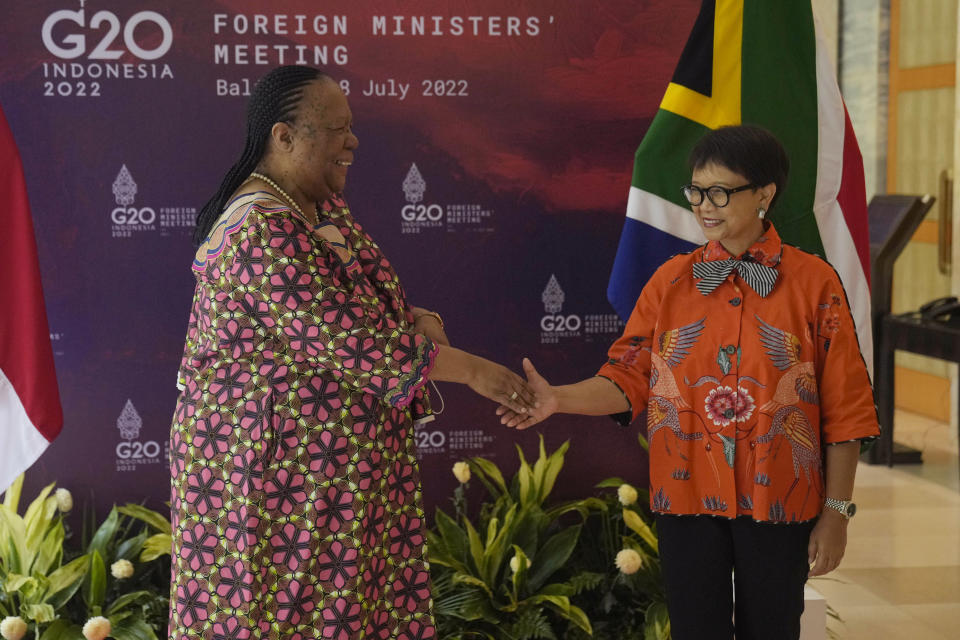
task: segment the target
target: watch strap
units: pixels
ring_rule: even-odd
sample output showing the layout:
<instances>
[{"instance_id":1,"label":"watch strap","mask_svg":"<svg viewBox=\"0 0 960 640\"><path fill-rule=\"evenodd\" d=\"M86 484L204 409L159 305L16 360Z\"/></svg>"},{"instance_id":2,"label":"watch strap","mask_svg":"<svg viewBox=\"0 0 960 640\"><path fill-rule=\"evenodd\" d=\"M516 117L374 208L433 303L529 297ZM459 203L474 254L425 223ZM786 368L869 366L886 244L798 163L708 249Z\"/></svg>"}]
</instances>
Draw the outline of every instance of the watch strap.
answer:
<instances>
[{"instance_id":1,"label":"watch strap","mask_svg":"<svg viewBox=\"0 0 960 640\"><path fill-rule=\"evenodd\" d=\"M826 497L824 501L824 507L838 511L846 518L850 519L849 510L849 506L852 502L852 500L843 500Z\"/></svg>"}]
</instances>

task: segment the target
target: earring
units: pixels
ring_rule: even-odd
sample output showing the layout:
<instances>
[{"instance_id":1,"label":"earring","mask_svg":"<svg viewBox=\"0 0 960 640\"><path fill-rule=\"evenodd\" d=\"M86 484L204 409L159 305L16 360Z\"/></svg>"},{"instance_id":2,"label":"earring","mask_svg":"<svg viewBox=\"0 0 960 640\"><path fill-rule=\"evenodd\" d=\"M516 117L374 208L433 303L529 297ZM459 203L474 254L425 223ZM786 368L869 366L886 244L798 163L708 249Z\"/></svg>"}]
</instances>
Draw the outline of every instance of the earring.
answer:
<instances>
[{"instance_id":1,"label":"earring","mask_svg":"<svg viewBox=\"0 0 960 640\"><path fill-rule=\"evenodd\" d=\"M761 207L757 209L757 214L759 219L762 220L764 219L766 212L767 211L763 208Z\"/></svg>"}]
</instances>

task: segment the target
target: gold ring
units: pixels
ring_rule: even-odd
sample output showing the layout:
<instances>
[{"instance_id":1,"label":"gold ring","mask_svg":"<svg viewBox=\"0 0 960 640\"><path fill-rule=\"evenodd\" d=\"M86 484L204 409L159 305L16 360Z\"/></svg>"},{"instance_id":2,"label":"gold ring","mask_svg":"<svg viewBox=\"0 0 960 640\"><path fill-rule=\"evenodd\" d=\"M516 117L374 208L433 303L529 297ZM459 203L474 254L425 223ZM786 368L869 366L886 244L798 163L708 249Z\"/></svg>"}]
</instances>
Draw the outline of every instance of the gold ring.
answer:
<instances>
[{"instance_id":1,"label":"gold ring","mask_svg":"<svg viewBox=\"0 0 960 640\"><path fill-rule=\"evenodd\" d=\"M518 392L514 391L510 397L510 400L516 400L518 397Z\"/></svg>"}]
</instances>

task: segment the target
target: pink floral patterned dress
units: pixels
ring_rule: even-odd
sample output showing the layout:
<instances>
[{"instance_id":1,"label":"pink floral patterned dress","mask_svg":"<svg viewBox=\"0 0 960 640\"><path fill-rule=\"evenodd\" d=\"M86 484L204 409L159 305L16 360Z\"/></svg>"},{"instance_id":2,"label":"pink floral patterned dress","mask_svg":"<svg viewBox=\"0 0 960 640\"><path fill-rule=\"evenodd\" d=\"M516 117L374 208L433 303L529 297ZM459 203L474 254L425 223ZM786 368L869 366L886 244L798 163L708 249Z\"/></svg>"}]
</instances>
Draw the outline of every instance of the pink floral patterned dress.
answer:
<instances>
[{"instance_id":1,"label":"pink floral patterned dress","mask_svg":"<svg viewBox=\"0 0 960 640\"><path fill-rule=\"evenodd\" d=\"M423 387L437 350L434 344L412 330L412 316L396 274L380 250L338 198L325 205L320 227L312 229L288 208L262 193L240 196L229 206L193 262L197 281L179 380L181 391L174 416L170 447L172 484L173 566L169 638L173 640L204 638L223 640L290 638L294 640L371 638L426 639L435 637L419 479L413 436L413 419L427 408Z\"/></svg>"}]
</instances>

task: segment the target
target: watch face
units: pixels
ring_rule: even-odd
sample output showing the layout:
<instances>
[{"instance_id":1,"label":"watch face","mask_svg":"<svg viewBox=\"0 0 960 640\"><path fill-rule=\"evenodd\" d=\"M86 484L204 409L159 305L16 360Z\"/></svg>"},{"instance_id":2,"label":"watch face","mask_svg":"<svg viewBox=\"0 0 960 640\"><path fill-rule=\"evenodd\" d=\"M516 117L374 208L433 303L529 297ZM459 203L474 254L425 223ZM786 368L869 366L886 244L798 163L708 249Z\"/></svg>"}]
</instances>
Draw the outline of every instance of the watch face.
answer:
<instances>
[{"instance_id":1,"label":"watch face","mask_svg":"<svg viewBox=\"0 0 960 640\"><path fill-rule=\"evenodd\" d=\"M852 518L855 514L857 509L855 504L851 502L847 506L846 510L846 514L848 518Z\"/></svg>"}]
</instances>

